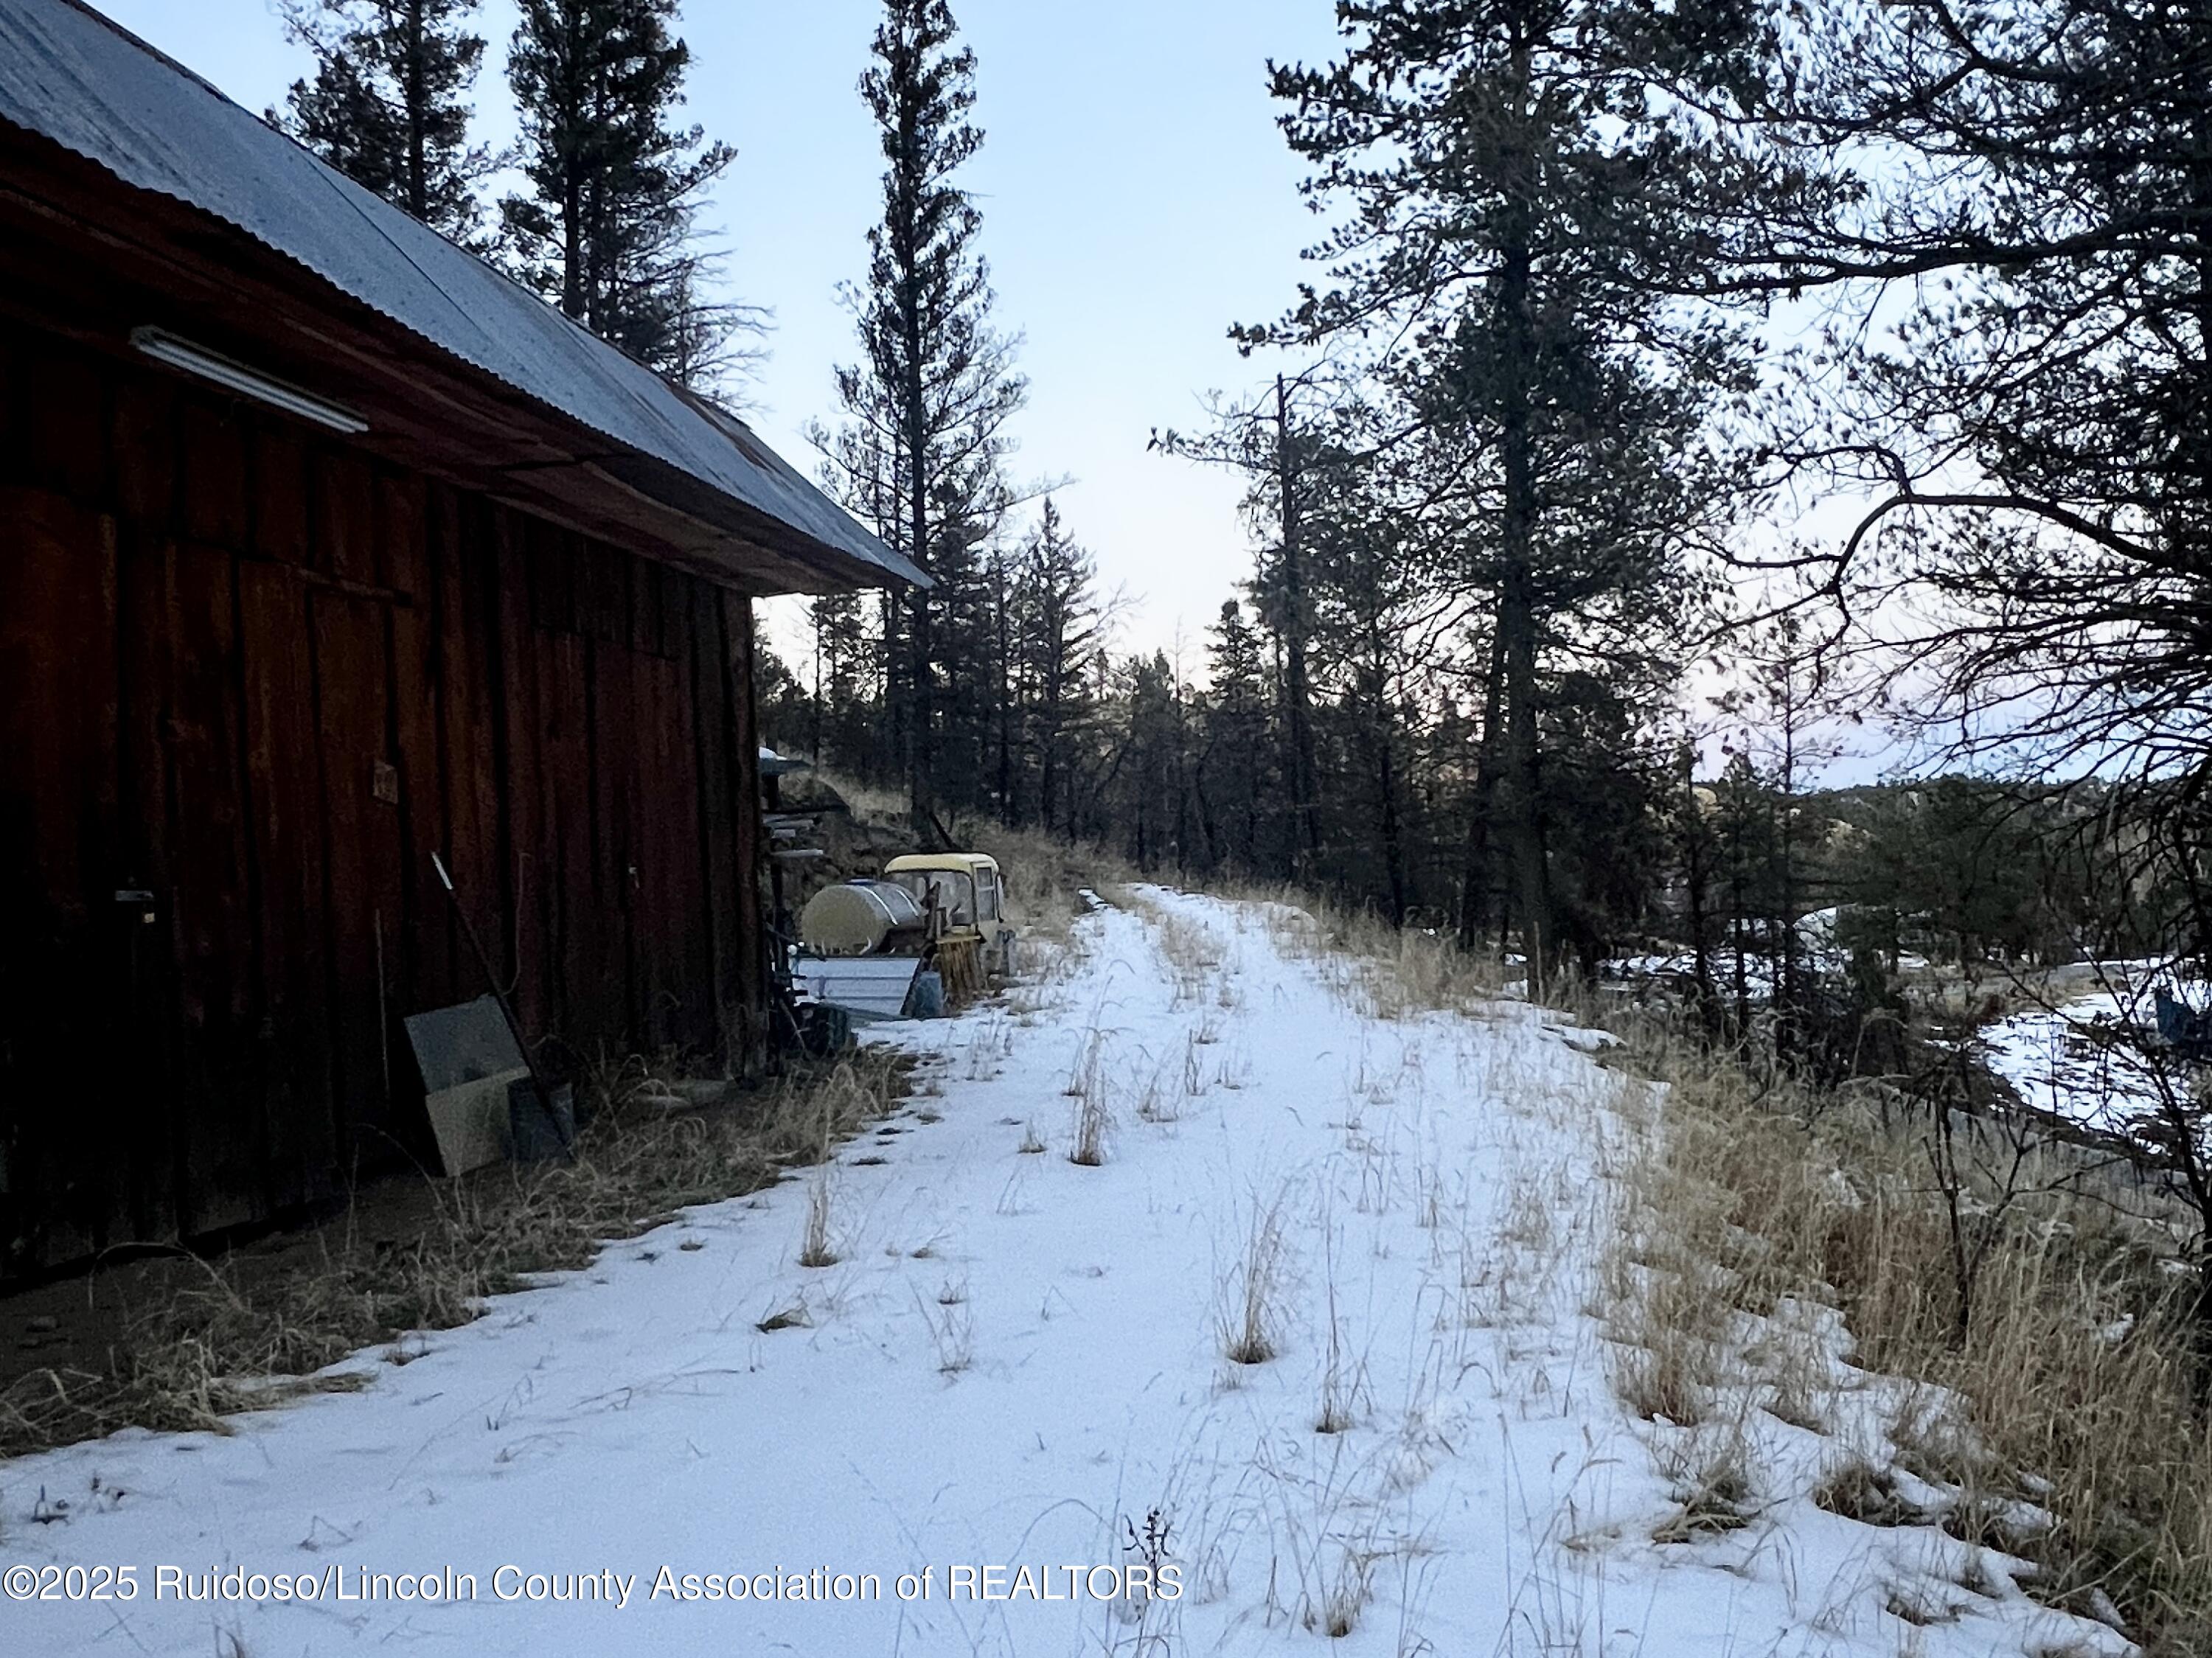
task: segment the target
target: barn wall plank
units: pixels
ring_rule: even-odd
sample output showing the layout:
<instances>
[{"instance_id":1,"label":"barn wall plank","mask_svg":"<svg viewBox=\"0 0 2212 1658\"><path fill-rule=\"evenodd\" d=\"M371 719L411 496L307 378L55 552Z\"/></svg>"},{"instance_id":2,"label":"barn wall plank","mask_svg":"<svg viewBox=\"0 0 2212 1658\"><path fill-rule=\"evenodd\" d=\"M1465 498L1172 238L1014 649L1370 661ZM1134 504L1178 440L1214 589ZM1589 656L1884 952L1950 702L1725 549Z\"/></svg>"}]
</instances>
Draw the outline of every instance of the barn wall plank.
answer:
<instances>
[{"instance_id":1,"label":"barn wall plank","mask_svg":"<svg viewBox=\"0 0 2212 1658\"><path fill-rule=\"evenodd\" d=\"M499 653L498 733L501 776L502 863L511 887L507 910L513 955L507 967L526 1035L540 1042L563 1014L556 1000L560 869L547 826L548 786L538 708L539 658L532 619L533 566L526 520L503 507L487 515L497 571L498 606L490 638ZM477 927L483 926L481 908L475 909Z\"/></svg>"},{"instance_id":2,"label":"barn wall plank","mask_svg":"<svg viewBox=\"0 0 2212 1658\"><path fill-rule=\"evenodd\" d=\"M132 1043L119 1054L125 1072L140 1082L124 1145L129 1149L131 1194L137 1236L151 1240L176 1236L183 1219L179 1145L189 1123L176 1085L184 1038L181 998L176 969L176 874L169 783L169 688L174 677L168 602L173 544L161 527L125 521L118 533L117 646L118 720L117 888L151 891L155 897L154 924L137 926L122 946L120 1000Z\"/></svg>"},{"instance_id":3,"label":"barn wall plank","mask_svg":"<svg viewBox=\"0 0 2212 1658\"><path fill-rule=\"evenodd\" d=\"M113 828L113 544L110 523L55 493L0 489L0 516L15 531L0 548L0 1238L15 1237L19 1250L79 1252L107 1241L129 1204L120 1165L102 1157L122 1096L106 1060L109 957L118 942L112 906L98 890Z\"/></svg>"},{"instance_id":4,"label":"barn wall plank","mask_svg":"<svg viewBox=\"0 0 2212 1658\"><path fill-rule=\"evenodd\" d=\"M246 561L239 570L247 786L251 800L259 987L269 1051L264 1111L271 1201L280 1208L319 1200L337 1189L340 1168L339 1116L330 1059L330 960L325 925L325 852L318 765L319 732L315 718L307 592L289 567Z\"/></svg>"},{"instance_id":5,"label":"barn wall plank","mask_svg":"<svg viewBox=\"0 0 2212 1658\"><path fill-rule=\"evenodd\" d=\"M760 1040L759 1019L764 999L766 960L761 890L763 863L757 726L753 668L755 646L754 619L749 600L726 591L717 593L725 616L724 659L732 713L732 828L738 874L734 905L741 944L735 981L738 1020L749 1048L757 1048ZM748 1063L758 1056L748 1053Z\"/></svg>"},{"instance_id":6,"label":"barn wall plank","mask_svg":"<svg viewBox=\"0 0 2212 1658\"><path fill-rule=\"evenodd\" d=\"M661 711L654 729L659 743L659 770L665 788L652 803L653 865L660 908L656 922L664 1040L691 1052L711 1053L716 1046L720 1026L713 999L711 918L698 851L701 781L696 760L696 712L688 675L678 662L656 655L651 661Z\"/></svg>"},{"instance_id":7,"label":"barn wall plank","mask_svg":"<svg viewBox=\"0 0 2212 1658\"><path fill-rule=\"evenodd\" d=\"M427 581L425 537L426 481L418 475L378 468L374 484L374 582L406 598L423 598Z\"/></svg>"},{"instance_id":8,"label":"barn wall plank","mask_svg":"<svg viewBox=\"0 0 2212 1658\"><path fill-rule=\"evenodd\" d=\"M179 472L175 388L168 380L135 374L121 378L113 398L111 446L114 471L111 492L115 509L127 525L158 535L167 535L175 526Z\"/></svg>"},{"instance_id":9,"label":"barn wall plank","mask_svg":"<svg viewBox=\"0 0 2212 1658\"><path fill-rule=\"evenodd\" d=\"M630 955L635 1026L649 1048L684 1046L678 1008L681 953L689 917L675 908L666 847L668 820L677 811L689 812L688 796L665 762L671 726L678 718L665 663L627 647L621 651L629 667L636 784L629 815Z\"/></svg>"},{"instance_id":10,"label":"barn wall plank","mask_svg":"<svg viewBox=\"0 0 2212 1658\"><path fill-rule=\"evenodd\" d=\"M185 540L173 546L167 570L171 659L166 759L173 858L172 938L181 1000L183 1029L179 1082L186 1121L183 1147L184 1226L190 1234L236 1224L267 1212L261 1091L266 1083L253 979L253 936L242 758L244 750L234 551Z\"/></svg>"},{"instance_id":11,"label":"barn wall plank","mask_svg":"<svg viewBox=\"0 0 2212 1658\"><path fill-rule=\"evenodd\" d=\"M592 735L588 760L595 836L594 884L601 901L600 973L606 994L595 1003L588 1030L595 1048L611 1047L629 1032L643 1033L647 1024L641 992L637 933L644 897L640 819L645 809L645 738L638 705L635 656L627 649L626 625L621 643L594 636L589 642ZM604 610L595 618L606 625Z\"/></svg>"},{"instance_id":12,"label":"barn wall plank","mask_svg":"<svg viewBox=\"0 0 2212 1658\"><path fill-rule=\"evenodd\" d=\"M325 924L330 942L333 1078L347 1116L346 1156L379 1163L415 1138L395 1117L388 1032L396 1025L395 969L400 944L398 807L378 794L378 767L397 764L390 749L384 606L327 588L309 595L326 861Z\"/></svg>"},{"instance_id":13,"label":"barn wall plank","mask_svg":"<svg viewBox=\"0 0 2212 1658\"><path fill-rule=\"evenodd\" d=\"M107 432L111 376L85 373L80 355L60 349L27 349L20 358L18 429L25 482L88 506L100 503L107 473Z\"/></svg>"},{"instance_id":14,"label":"barn wall plank","mask_svg":"<svg viewBox=\"0 0 2212 1658\"><path fill-rule=\"evenodd\" d=\"M740 950L735 897L738 883L727 679L722 659L722 623L718 599L707 584L686 582L682 589L682 623L695 715L693 740L699 786L697 835L705 927L708 981L718 1048L726 1039L722 1023L725 1010L735 1004L737 963Z\"/></svg>"},{"instance_id":15,"label":"barn wall plank","mask_svg":"<svg viewBox=\"0 0 2212 1658\"><path fill-rule=\"evenodd\" d=\"M438 641L438 726L441 798L446 815L447 865L492 954L502 984L518 970L511 955L517 882L501 852L504 781L496 731L501 660L497 647L499 570L488 507L441 487L430 497L434 616ZM468 999L489 988L444 896L433 892L428 902L441 908L447 922L448 981L454 1001Z\"/></svg>"},{"instance_id":16,"label":"barn wall plank","mask_svg":"<svg viewBox=\"0 0 2212 1658\"><path fill-rule=\"evenodd\" d=\"M306 564L311 556L310 509L312 495L307 441L300 431L276 421L258 422L252 436L254 476L252 551L260 557L295 566Z\"/></svg>"},{"instance_id":17,"label":"barn wall plank","mask_svg":"<svg viewBox=\"0 0 2212 1658\"><path fill-rule=\"evenodd\" d=\"M357 452L319 443L311 454L309 465L313 561L317 570L337 580L369 586L380 586L375 539L371 462Z\"/></svg>"},{"instance_id":18,"label":"barn wall plank","mask_svg":"<svg viewBox=\"0 0 2212 1658\"><path fill-rule=\"evenodd\" d=\"M192 395L182 401L178 422L182 518L179 532L186 539L228 551L243 550L249 545L250 505L246 416L232 403Z\"/></svg>"}]
</instances>

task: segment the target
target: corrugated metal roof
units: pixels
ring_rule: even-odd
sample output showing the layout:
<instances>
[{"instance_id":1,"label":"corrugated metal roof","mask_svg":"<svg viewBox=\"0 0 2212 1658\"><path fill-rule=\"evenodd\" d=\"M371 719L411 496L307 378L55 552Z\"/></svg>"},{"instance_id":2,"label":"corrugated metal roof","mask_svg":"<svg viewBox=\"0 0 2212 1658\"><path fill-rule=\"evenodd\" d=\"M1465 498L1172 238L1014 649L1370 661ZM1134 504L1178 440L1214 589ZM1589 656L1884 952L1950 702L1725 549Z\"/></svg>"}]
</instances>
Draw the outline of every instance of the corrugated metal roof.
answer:
<instances>
[{"instance_id":1,"label":"corrugated metal roof","mask_svg":"<svg viewBox=\"0 0 2212 1658\"><path fill-rule=\"evenodd\" d=\"M136 186L173 197L228 222L436 346L618 443L663 461L866 568L854 575L926 581L921 572L857 524L734 417L693 401L488 265L328 166L200 79L75 0L0 0L0 118L42 135Z\"/></svg>"}]
</instances>

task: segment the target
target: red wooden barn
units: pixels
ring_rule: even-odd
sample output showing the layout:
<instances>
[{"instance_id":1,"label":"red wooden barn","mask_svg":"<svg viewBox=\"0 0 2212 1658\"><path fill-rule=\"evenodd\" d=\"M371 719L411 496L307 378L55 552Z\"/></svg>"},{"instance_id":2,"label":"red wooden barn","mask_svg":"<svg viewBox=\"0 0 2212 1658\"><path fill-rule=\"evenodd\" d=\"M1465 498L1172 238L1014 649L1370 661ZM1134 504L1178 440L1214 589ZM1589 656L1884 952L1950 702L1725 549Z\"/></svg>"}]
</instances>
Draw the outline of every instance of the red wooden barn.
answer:
<instances>
[{"instance_id":1,"label":"red wooden barn","mask_svg":"<svg viewBox=\"0 0 2212 1658\"><path fill-rule=\"evenodd\" d=\"M486 989L432 867L441 853L534 1042L556 1060L674 1045L741 1064L757 1039L763 975L750 599L920 579L726 414L669 386L74 0L0 0L0 1278L127 1241L195 1236L331 1198L360 1171L424 1151L420 1093L399 1020Z\"/></svg>"}]
</instances>

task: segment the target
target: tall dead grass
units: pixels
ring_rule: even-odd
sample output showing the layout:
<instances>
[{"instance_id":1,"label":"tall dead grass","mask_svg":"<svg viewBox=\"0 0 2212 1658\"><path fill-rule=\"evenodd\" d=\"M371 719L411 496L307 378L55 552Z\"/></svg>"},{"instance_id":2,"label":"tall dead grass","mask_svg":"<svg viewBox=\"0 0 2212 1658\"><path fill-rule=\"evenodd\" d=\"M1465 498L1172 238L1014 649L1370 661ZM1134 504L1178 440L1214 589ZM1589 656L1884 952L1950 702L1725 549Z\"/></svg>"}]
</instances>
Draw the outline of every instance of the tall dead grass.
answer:
<instances>
[{"instance_id":1,"label":"tall dead grass","mask_svg":"<svg viewBox=\"0 0 2212 1658\"><path fill-rule=\"evenodd\" d=\"M1252 1201L1244 1238L1234 1262L1220 1284L1217 1315L1218 1335L1224 1356L1235 1364L1246 1367L1265 1364L1280 1351L1290 1249L1283 1212L1287 1192L1263 1204L1256 1194Z\"/></svg>"},{"instance_id":2,"label":"tall dead grass","mask_svg":"<svg viewBox=\"0 0 2212 1658\"><path fill-rule=\"evenodd\" d=\"M1664 1019L1565 984L1545 987L1544 1000L1581 1024L1607 1026L1625 1041L1610 1062L1666 1087L1643 1115L1625 1096L1606 1102L1632 1124L1614 1239L1594 1297L1616 1344L1615 1387L1633 1410L1668 1426L1685 1494L1680 1534L1731 1526L1756 1471L1746 1467L1745 1386L1778 1420L1825 1432L1837 1386L1825 1331L1841 1321L1850 1362L1864 1376L1900 1378L1913 1404L1887 1426L1904 1467L1948 1496L1936 1520L1957 1537L2029 1559L2032 1592L2056 1606L2119 1620L2153 1658L2212 1653L2212 1425L2202 1376L2190 1218L2062 1142L2039 1148L2017 1166L2002 1139L1961 1156L1960 1215L1989 1244L1973 1283L1971 1320L1960 1333L1951 1209L1930 1163L1928 1118L1864 1096L1826 1094L1702 1045ZM1240 894L1263 902L1279 946L1312 957L1368 1011L1386 1018L1480 1007L1522 975L1521 969L1287 891ZM2024 1506L2050 1516L2041 1527L2014 1524ZM1765 1334L1746 1345L1747 1315Z\"/></svg>"},{"instance_id":3,"label":"tall dead grass","mask_svg":"<svg viewBox=\"0 0 2212 1658\"><path fill-rule=\"evenodd\" d=\"M1833 1306L1854 1343L1850 1362L1865 1371L1927 1385L1921 1404L1899 1412L1887 1430L1903 1466L1951 1496L1940 1522L1956 1535L2029 1558L2040 1574L2030 1589L2052 1604L2093 1616L2116 1607L2132 1637L2161 1656L2212 1651L2212 1430L2197 1385L2191 1276L2180 1270L2174 1229L2149 1195L2106 1180L2071 1147L2050 1146L2015 1170L2009 1145L1965 1160L1964 1208L1993 1230L1961 1333L1949 1208L1931 1173L1925 1120L1747 1072L1654 1022L1626 1026L1627 1063L1669 1085L1637 1185L1647 1282L1632 1339L1647 1357L1631 1382L1649 1406L1709 1393L1717 1309L1769 1317L1787 1300ZM1759 1354L1776 1415L1820 1414L1818 1400L1796 1401L1784 1343ZM2017 1512L2021 1503L2048 1514L2049 1526L1984 1536L1988 1517Z\"/></svg>"},{"instance_id":4,"label":"tall dead grass","mask_svg":"<svg viewBox=\"0 0 2212 1658\"><path fill-rule=\"evenodd\" d=\"M1470 1012L1500 996L1524 975L1486 952L1463 950L1448 933L1419 928L1398 928L1374 910L1347 908L1291 888L1247 885L1229 895L1261 906L1273 940L1287 955L1308 958L1340 973L1339 986L1364 1013L1392 1021L1435 1011Z\"/></svg>"},{"instance_id":5,"label":"tall dead grass","mask_svg":"<svg viewBox=\"0 0 2212 1658\"><path fill-rule=\"evenodd\" d=\"M138 1425L157 1430L227 1430L224 1418L310 1392L359 1388L367 1371L330 1371L339 1362L415 1332L456 1327L478 1317L488 1297L528 1288L531 1274L586 1266L607 1241L636 1236L691 1207L743 1194L779 1181L789 1168L817 1163L864 1124L890 1114L907 1089L909 1059L865 1048L844 1062L795 1072L769 1089L701 1109L672 1113L649 1102L663 1096L648 1068L630 1065L592 1082L597 1108L577 1139L574 1162L493 1169L459 1181L425 1181L424 1202L396 1238L369 1236L344 1217L280 1256L253 1248L206 1260L183 1255L171 1270L149 1276L106 1368L35 1370L0 1394L0 1457L14 1456ZM403 1345L385 1354L398 1363L411 1357Z\"/></svg>"},{"instance_id":6,"label":"tall dead grass","mask_svg":"<svg viewBox=\"0 0 2212 1658\"><path fill-rule=\"evenodd\" d=\"M1106 1162L1106 1139L1113 1121L1103 1035L1094 1029L1088 1038L1066 1091L1074 1101L1070 1161L1082 1167L1098 1168Z\"/></svg>"}]
</instances>

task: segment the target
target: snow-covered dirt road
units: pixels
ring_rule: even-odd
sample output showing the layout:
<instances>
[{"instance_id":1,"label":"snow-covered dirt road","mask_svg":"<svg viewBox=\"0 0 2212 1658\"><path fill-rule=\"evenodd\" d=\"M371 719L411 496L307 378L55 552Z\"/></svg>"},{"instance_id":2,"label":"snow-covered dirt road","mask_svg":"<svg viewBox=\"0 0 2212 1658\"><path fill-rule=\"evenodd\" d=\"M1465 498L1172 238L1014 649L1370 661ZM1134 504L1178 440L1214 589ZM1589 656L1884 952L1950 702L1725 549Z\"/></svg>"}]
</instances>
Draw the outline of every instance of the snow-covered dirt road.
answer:
<instances>
[{"instance_id":1,"label":"snow-covered dirt road","mask_svg":"<svg viewBox=\"0 0 2212 1658\"><path fill-rule=\"evenodd\" d=\"M404 1367L364 1354L368 1388L239 1420L234 1436L134 1434L0 1467L0 1562L8 1564L0 1650L13 1654L430 1654L1173 1655L1332 1649L1365 1655L1970 1655L2125 1649L2104 1631L2044 1613L2010 1586L1936 1598L1929 1621L1900 1614L1898 1586L1942 1574L1953 1542L1928 1527L1875 1528L1819 1509L1800 1489L1754 1491L1741 1528L1676 1544L1652 1540L1680 1505L1642 1424L1615 1401L1598 1304L1626 1082L1589 1056L1598 1040L1510 1002L1479 1015L1377 1017L1346 963L1284 948L1284 913L1156 892L1079 923L1074 947L1010 1001L890 1036L924 1054L923 1093L823 1170L610 1248L594 1268L497 1302L476 1325L412 1342ZM1099 1165L1073 1162L1085 1100L1111 1110ZM827 1201L834 1264L801 1266L811 1201ZM119 1567L133 1567L131 1599L80 1600Z\"/></svg>"}]
</instances>

